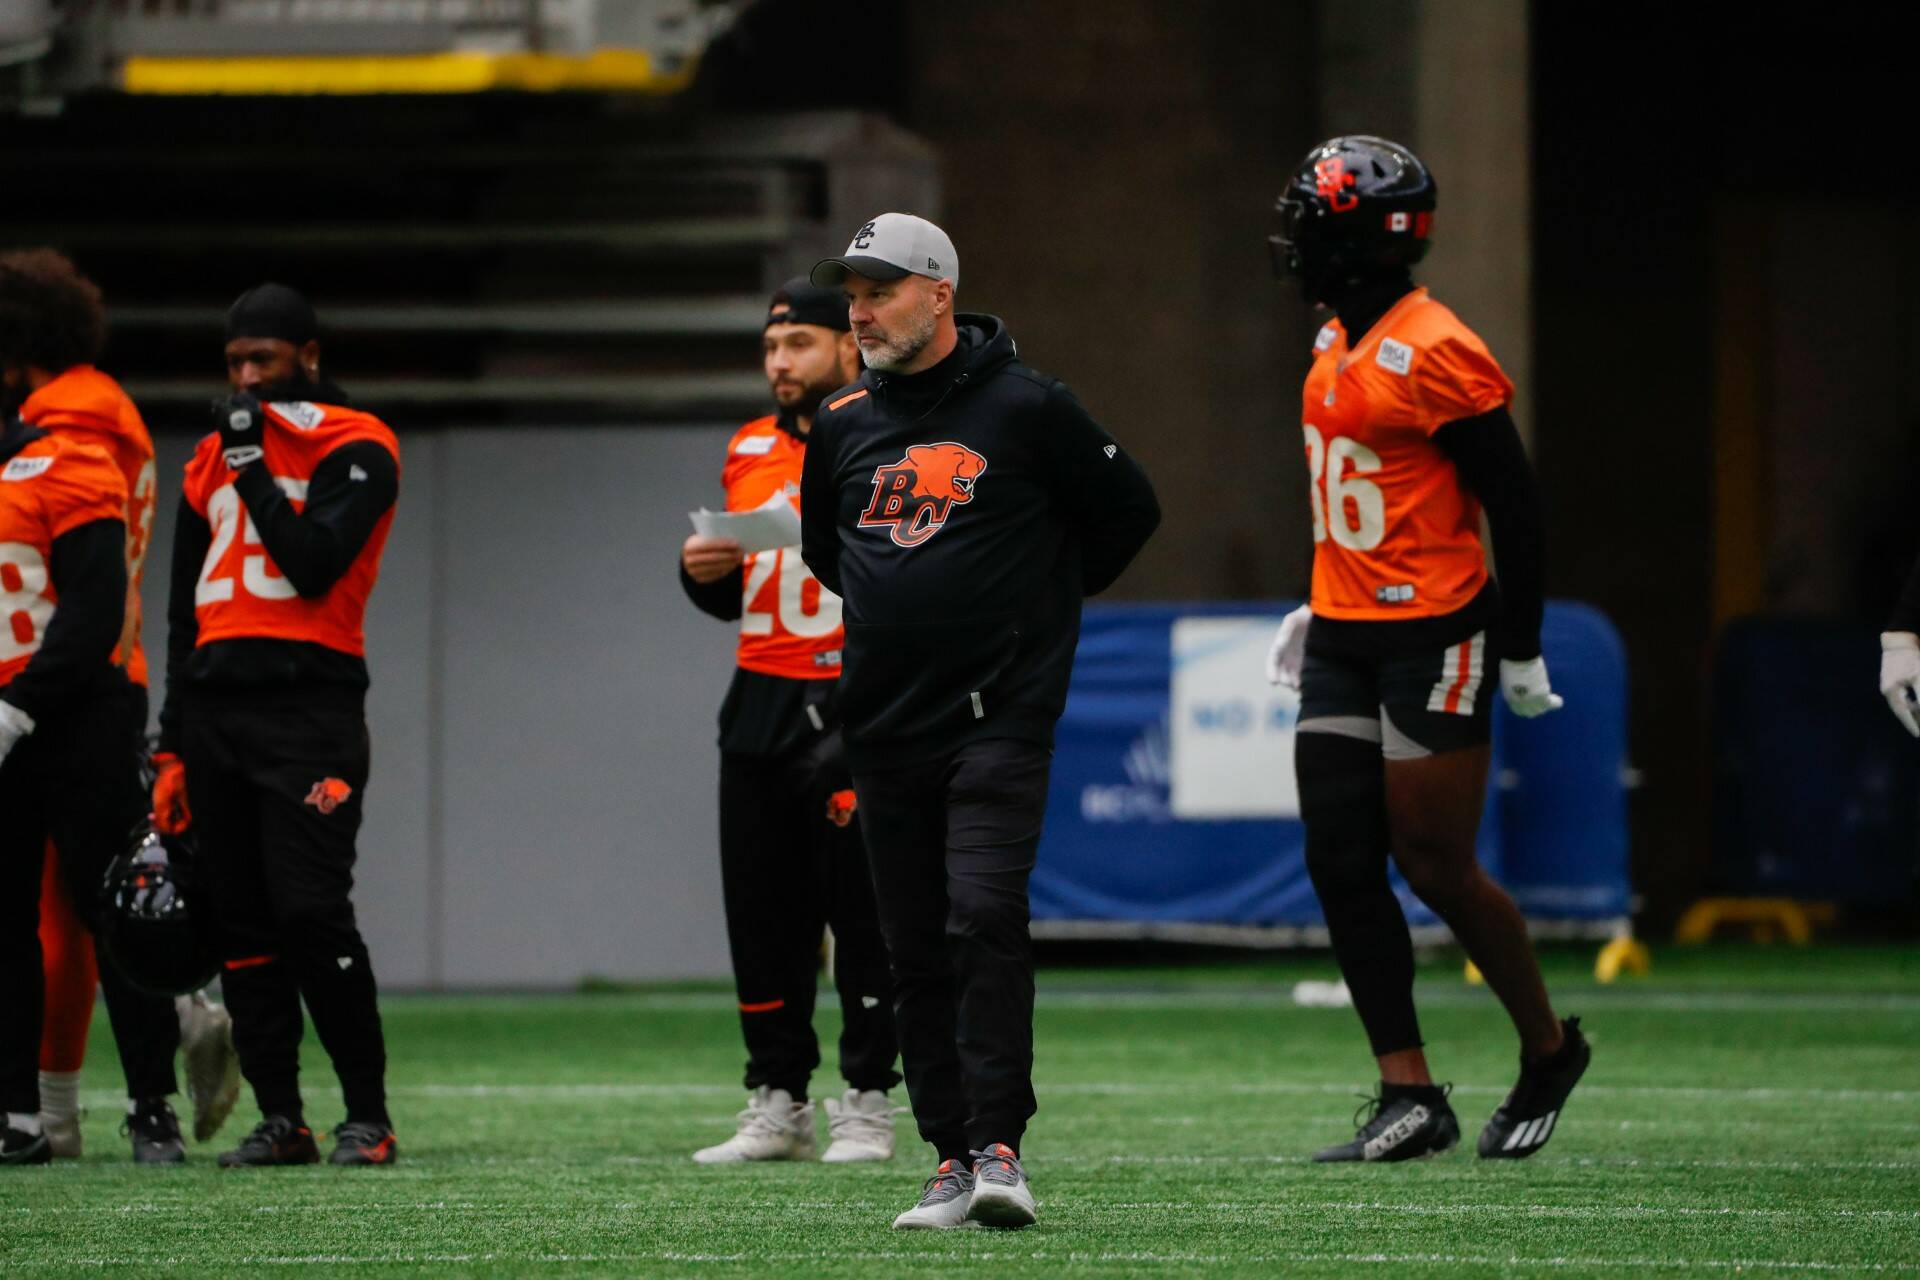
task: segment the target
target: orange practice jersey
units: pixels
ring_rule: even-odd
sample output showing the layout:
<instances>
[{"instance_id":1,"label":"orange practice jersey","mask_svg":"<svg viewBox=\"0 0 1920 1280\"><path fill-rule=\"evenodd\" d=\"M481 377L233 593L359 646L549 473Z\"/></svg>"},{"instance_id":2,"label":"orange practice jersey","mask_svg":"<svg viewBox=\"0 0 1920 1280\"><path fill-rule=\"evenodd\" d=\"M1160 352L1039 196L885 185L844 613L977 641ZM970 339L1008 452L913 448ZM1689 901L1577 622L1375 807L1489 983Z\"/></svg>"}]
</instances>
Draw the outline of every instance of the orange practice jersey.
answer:
<instances>
[{"instance_id":1,"label":"orange practice jersey","mask_svg":"<svg viewBox=\"0 0 1920 1280\"><path fill-rule=\"evenodd\" d=\"M212 537L195 592L198 646L233 638L268 638L312 643L364 657L364 615L394 514L390 506L347 571L322 597L304 600L275 567L232 482L235 474L224 462L219 436L204 437L186 468L184 495L193 510L208 520ZM297 510L303 508L313 471L328 454L347 444L373 440L392 453L398 466L400 446L391 430L371 415L342 406L283 401L265 405L268 422L262 436L263 463Z\"/></svg>"},{"instance_id":2,"label":"orange practice jersey","mask_svg":"<svg viewBox=\"0 0 1920 1280\"><path fill-rule=\"evenodd\" d=\"M128 497L126 514L129 591L125 627L114 657L137 685L147 686L149 669L140 636L142 616L141 599L145 559L148 553L157 489L153 443L136 405L114 379L89 365L72 367L33 393L21 406L20 417L30 425L101 449L118 465Z\"/></svg>"},{"instance_id":3,"label":"orange practice jersey","mask_svg":"<svg viewBox=\"0 0 1920 1280\"><path fill-rule=\"evenodd\" d=\"M1448 309L1418 288L1391 308L1352 350L1337 319L1321 329L1303 395L1303 425L1310 478L1315 554L1310 606L1316 615L1343 619L1388 620L1448 614L1467 605L1489 578L1479 531L1480 507L1432 436L1443 424L1487 412L1512 400L1513 387L1482 341Z\"/></svg>"},{"instance_id":4,"label":"orange practice jersey","mask_svg":"<svg viewBox=\"0 0 1920 1280\"><path fill-rule=\"evenodd\" d=\"M802 679L834 678L840 674L843 639L841 599L823 587L802 562L799 546L749 554L744 561L744 591L736 662L741 668L763 674ZM728 511L745 511L761 507L779 495L797 506L805 444L779 427L773 415L746 424L732 438L722 476Z\"/></svg>"},{"instance_id":5,"label":"orange practice jersey","mask_svg":"<svg viewBox=\"0 0 1920 1280\"><path fill-rule=\"evenodd\" d=\"M53 542L68 532L98 520L123 520L127 501L125 485L113 460L96 448L52 435L30 442L0 467L0 687L12 682L41 646L59 600L50 575Z\"/></svg>"}]
</instances>

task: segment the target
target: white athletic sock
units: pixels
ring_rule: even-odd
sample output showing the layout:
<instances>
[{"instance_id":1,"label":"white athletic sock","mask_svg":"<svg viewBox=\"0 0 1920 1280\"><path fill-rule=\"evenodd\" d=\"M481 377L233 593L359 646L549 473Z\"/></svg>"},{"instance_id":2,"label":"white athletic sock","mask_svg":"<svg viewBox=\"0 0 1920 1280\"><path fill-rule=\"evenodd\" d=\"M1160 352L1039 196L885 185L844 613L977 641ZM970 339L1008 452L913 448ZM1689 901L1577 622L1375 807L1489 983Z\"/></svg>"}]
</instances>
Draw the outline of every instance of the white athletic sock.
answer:
<instances>
[{"instance_id":1,"label":"white athletic sock","mask_svg":"<svg viewBox=\"0 0 1920 1280\"><path fill-rule=\"evenodd\" d=\"M76 1117L79 1111L80 1071L58 1072L40 1071L39 1076L39 1087L41 1102L41 1113L55 1119L68 1119Z\"/></svg>"},{"instance_id":2,"label":"white athletic sock","mask_svg":"<svg viewBox=\"0 0 1920 1280\"><path fill-rule=\"evenodd\" d=\"M8 1112L5 1117L7 1127L36 1137L43 1132L38 1114Z\"/></svg>"}]
</instances>

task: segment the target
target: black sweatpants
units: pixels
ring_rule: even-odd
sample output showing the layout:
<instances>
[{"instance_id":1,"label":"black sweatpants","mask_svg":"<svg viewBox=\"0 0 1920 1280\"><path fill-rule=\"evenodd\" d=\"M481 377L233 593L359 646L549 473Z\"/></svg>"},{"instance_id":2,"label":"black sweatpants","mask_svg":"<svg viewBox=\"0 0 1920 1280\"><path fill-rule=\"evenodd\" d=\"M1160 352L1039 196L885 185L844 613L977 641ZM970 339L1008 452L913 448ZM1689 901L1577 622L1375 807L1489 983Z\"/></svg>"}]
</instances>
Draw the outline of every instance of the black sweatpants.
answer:
<instances>
[{"instance_id":1,"label":"black sweatpants","mask_svg":"<svg viewBox=\"0 0 1920 1280\"><path fill-rule=\"evenodd\" d=\"M945 1161L1000 1141L1017 1150L1036 1105L1032 1087L1034 982L1027 889L1044 818L1052 752L1039 744L1009 739L972 742L931 763L854 775L879 913L894 975L896 1017L908 1087L920 1134Z\"/></svg>"},{"instance_id":2,"label":"black sweatpants","mask_svg":"<svg viewBox=\"0 0 1920 1280\"><path fill-rule=\"evenodd\" d=\"M323 688L297 692L216 694L194 689L184 703L181 746L198 855L196 882L211 900L223 967L223 986L241 1066L263 1114L302 1117L297 1056L303 1033L302 998L342 1086L348 1120L389 1123L384 1087L385 1053L374 975L349 896L371 757L360 692Z\"/></svg>"},{"instance_id":3,"label":"black sweatpants","mask_svg":"<svg viewBox=\"0 0 1920 1280\"><path fill-rule=\"evenodd\" d=\"M145 692L118 675L78 701L43 719L32 734L18 742L0 766L0 1110L31 1113L38 1110L38 1053L44 1001L44 976L38 930L39 887L49 835L80 919L93 931L98 923L99 889L109 863L130 847L132 832L149 807L137 771L145 720ZM178 1022L171 999L138 992L104 960L99 973L130 1098L158 1098L178 1091L173 1062L178 1045Z\"/></svg>"},{"instance_id":4,"label":"black sweatpants","mask_svg":"<svg viewBox=\"0 0 1920 1280\"><path fill-rule=\"evenodd\" d=\"M766 1085L804 1099L821 1054L812 1023L823 925L830 925L835 937L834 976L842 1011L838 1069L852 1089L886 1091L899 1083L891 982L859 833L859 818L843 829L826 819L828 799L834 787L819 758L827 740L775 760L722 752L720 780L721 859L725 908L742 1030L748 1053L744 1084L750 1090Z\"/></svg>"}]
</instances>

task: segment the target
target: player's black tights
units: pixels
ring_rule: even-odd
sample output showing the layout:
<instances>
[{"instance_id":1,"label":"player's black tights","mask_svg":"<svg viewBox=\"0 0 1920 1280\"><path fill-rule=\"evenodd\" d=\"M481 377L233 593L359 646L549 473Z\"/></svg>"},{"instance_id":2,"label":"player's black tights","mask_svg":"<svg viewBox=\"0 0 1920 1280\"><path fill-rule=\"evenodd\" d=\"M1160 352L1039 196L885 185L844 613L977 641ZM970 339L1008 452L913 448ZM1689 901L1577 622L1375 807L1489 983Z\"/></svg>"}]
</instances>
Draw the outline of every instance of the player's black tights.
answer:
<instances>
[{"instance_id":1,"label":"player's black tights","mask_svg":"<svg viewBox=\"0 0 1920 1280\"><path fill-rule=\"evenodd\" d=\"M1306 833L1306 863L1325 915L1333 948L1376 1057L1420 1047L1422 1042L1412 996L1414 968L1411 941L1405 916L1388 880L1389 846L1383 767L1379 743L1328 732L1300 732L1296 738L1295 763Z\"/></svg>"}]
</instances>

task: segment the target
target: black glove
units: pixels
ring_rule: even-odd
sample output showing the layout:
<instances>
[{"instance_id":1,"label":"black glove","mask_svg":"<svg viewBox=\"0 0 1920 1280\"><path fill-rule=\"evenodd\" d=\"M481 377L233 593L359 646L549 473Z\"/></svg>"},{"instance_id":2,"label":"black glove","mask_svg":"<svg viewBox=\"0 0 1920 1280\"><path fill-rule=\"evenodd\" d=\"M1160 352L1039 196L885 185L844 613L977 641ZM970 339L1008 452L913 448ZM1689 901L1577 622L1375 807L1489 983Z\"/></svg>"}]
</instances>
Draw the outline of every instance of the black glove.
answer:
<instances>
[{"instance_id":1,"label":"black glove","mask_svg":"<svg viewBox=\"0 0 1920 1280\"><path fill-rule=\"evenodd\" d=\"M263 458L262 444L267 422L260 402L251 392L241 391L213 402L213 412L225 463L237 471Z\"/></svg>"}]
</instances>

